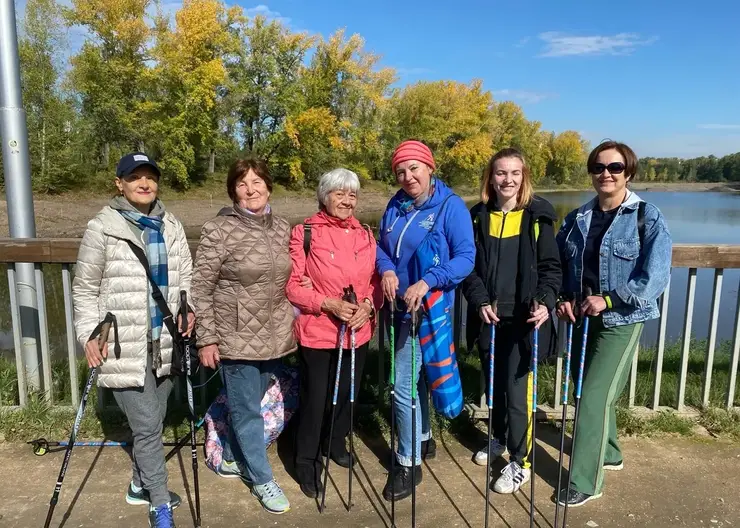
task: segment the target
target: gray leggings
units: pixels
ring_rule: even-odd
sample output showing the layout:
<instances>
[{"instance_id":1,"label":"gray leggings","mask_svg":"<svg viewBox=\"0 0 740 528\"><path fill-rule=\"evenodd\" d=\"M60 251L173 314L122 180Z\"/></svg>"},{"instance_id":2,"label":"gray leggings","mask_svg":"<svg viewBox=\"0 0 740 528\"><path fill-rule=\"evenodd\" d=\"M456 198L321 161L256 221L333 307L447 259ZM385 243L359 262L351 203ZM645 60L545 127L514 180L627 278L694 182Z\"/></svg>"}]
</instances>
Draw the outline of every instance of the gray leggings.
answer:
<instances>
[{"instance_id":1,"label":"gray leggings","mask_svg":"<svg viewBox=\"0 0 740 528\"><path fill-rule=\"evenodd\" d=\"M165 462L164 447L162 443L162 425L166 414L168 398L173 386L172 377L156 378L152 366L151 354L148 355L144 386L125 389L113 389L114 398L125 414L133 435L132 467L134 484L149 491L151 503L154 507L167 503L170 499L167 483L168 477Z\"/></svg>"}]
</instances>

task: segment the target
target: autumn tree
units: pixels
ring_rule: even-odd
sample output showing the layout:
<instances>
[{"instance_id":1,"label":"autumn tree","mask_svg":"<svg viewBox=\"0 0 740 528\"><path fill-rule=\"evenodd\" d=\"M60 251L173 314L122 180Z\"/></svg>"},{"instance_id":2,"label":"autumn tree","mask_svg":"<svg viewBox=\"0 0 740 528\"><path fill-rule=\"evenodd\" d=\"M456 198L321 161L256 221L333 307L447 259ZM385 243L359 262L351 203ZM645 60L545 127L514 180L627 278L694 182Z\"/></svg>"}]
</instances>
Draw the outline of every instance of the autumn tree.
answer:
<instances>
[{"instance_id":1,"label":"autumn tree","mask_svg":"<svg viewBox=\"0 0 740 528\"><path fill-rule=\"evenodd\" d=\"M554 182L561 185L566 184L580 183L584 181L586 176L585 165L587 160L588 146L578 133L574 131L565 131L552 138L550 149L552 157L548 170L548 174L553 178Z\"/></svg>"},{"instance_id":2,"label":"autumn tree","mask_svg":"<svg viewBox=\"0 0 740 528\"><path fill-rule=\"evenodd\" d=\"M449 181L460 183L477 184L483 167L493 153L492 139L497 123L490 92L482 90L482 81L476 80L467 85L453 81L421 82L396 91L390 99L387 119L384 124L384 138L390 150L403 140L413 138L424 141L434 153L438 174Z\"/></svg>"},{"instance_id":3,"label":"autumn tree","mask_svg":"<svg viewBox=\"0 0 740 528\"><path fill-rule=\"evenodd\" d=\"M506 101L497 104L495 110L497 125L493 138L493 148L494 152L510 147L520 150L526 159L535 183L539 182L545 177L547 165L552 156L550 150L551 134L542 131L540 122L527 120L521 108L513 102Z\"/></svg>"},{"instance_id":4,"label":"autumn tree","mask_svg":"<svg viewBox=\"0 0 740 528\"><path fill-rule=\"evenodd\" d=\"M82 117L90 122L89 130L93 132L88 141L101 153L103 166L108 167L110 160L110 148L113 143L123 150L144 147L146 126L143 117L143 107L148 97L148 44L153 32L147 21L147 11L152 4L151 0L72 0L72 7L65 10L65 15L70 24L83 26L91 37L84 44L79 54L72 58L71 83L80 100Z\"/></svg>"},{"instance_id":5,"label":"autumn tree","mask_svg":"<svg viewBox=\"0 0 740 528\"><path fill-rule=\"evenodd\" d=\"M76 117L70 100L59 90L59 72L61 68L60 52L65 44L61 10L54 0L27 0L22 35L19 45L22 79L22 97L26 109L33 187L44 192L57 192L71 188L75 174L75 163L73 157L74 134L72 130Z\"/></svg>"},{"instance_id":6,"label":"autumn tree","mask_svg":"<svg viewBox=\"0 0 740 528\"><path fill-rule=\"evenodd\" d=\"M166 22L159 20L157 26L157 43L153 53L158 63L151 73L151 82L156 94L145 106L148 123L147 129L152 137L160 138L157 146L163 171L174 184L187 188L194 178L204 176L203 162L211 156L218 136L220 123L217 105L220 91L226 82L227 74L224 62L229 55L236 53L239 45L229 28L241 15L241 8L226 9L218 0L186 0L175 16L175 26L172 30Z\"/></svg>"}]
</instances>

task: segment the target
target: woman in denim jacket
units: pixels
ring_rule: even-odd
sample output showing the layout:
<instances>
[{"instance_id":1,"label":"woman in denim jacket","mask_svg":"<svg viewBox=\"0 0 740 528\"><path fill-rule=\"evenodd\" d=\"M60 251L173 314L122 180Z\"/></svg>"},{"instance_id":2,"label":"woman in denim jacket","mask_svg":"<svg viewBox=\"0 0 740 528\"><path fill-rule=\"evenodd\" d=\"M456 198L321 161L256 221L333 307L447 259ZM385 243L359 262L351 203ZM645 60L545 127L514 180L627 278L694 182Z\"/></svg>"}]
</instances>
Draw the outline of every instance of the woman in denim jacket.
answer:
<instances>
[{"instance_id":1,"label":"woman in denim jacket","mask_svg":"<svg viewBox=\"0 0 740 528\"><path fill-rule=\"evenodd\" d=\"M578 434L574 440L574 464L571 469L569 487L560 490L558 498L560 505L579 506L602 495L604 470L621 470L624 464L617 437L615 404L627 381L630 368L645 321L659 317L657 301L667 286L671 269L672 241L663 215L656 206L645 202L626 187L637 172L638 160L633 150L623 143L605 141L595 148L588 157L588 168L597 197L567 215L556 238L563 266L563 288L556 312L560 318L576 323L575 312L590 318L580 409ZM582 333L575 331L572 350L580 350ZM580 363L576 357L572 363L572 377L576 380Z\"/></svg>"}]
</instances>

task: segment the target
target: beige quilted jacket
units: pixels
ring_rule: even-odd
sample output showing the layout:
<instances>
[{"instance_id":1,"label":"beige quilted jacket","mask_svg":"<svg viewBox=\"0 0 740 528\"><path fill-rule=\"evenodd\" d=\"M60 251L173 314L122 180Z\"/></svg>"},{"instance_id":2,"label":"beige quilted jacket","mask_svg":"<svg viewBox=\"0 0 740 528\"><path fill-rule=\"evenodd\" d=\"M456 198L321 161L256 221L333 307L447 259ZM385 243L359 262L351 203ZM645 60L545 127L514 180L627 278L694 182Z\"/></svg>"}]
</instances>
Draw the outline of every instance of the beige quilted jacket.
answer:
<instances>
[{"instance_id":1,"label":"beige quilted jacket","mask_svg":"<svg viewBox=\"0 0 740 528\"><path fill-rule=\"evenodd\" d=\"M110 333L108 358L98 370L98 386L109 388L121 388L140 387L144 386L149 326L149 284L145 270L126 242L130 240L144 249L145 245L141 237L136 237L125 217L107 205L89 222L81 242L72 286L74 310L74 325L78 341L83 348L94 329L108 311L116 315L121 352L120 357L115 358L113 343L115 336L112 328ZM185 233L181 223L167 211L164 216L164 236L168 257L168 282L167 303L172 313L177 313L180 289L189 293L192 270L192 260ZM172 338L164 325L160 340L163 365L157 369L157 377L166 376L171 372Z\"/></svg>"},{"instance_id":2,"label":"beige quilted jacket","mask_svg":"<svg viewBox=\"0 0 740 528\"><path fill-rule=\"evenodd\" d=\"M285 287L291 271L291 260L289 252L290 225L285 219L268 214L259 216L240 213L229 207L221 210L217 217L203 226L195 260L192 287L192 297L195 304L197 347L218 344L220 358L239 360L266 360L282 357L297 349L293 331L294 311L285 294Z\"/></svg>"}]
</instances>

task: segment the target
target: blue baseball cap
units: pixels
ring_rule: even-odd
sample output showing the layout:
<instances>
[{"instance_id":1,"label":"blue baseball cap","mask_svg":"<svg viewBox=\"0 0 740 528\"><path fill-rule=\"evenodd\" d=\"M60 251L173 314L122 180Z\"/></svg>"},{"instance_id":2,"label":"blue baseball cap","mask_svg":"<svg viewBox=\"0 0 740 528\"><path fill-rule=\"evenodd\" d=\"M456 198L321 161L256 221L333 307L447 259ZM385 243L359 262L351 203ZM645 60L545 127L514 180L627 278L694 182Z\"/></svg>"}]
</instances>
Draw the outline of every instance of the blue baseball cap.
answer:
<instances>
[{"instance_id":1,"label":"blue baseball cap","mask_svg":"<svg viewBox=\"0 0 740 528\"><path fill-rule=\"evenodd\" d=\"M126 155L121 158L117 166L116 172L116 176L120 178L132 174L138 167L145 166L149 166L154 170L158 177L161 177L161 172L156 162L147 155L141 152L135 152Z\"/></svg>"}]
</instances>

